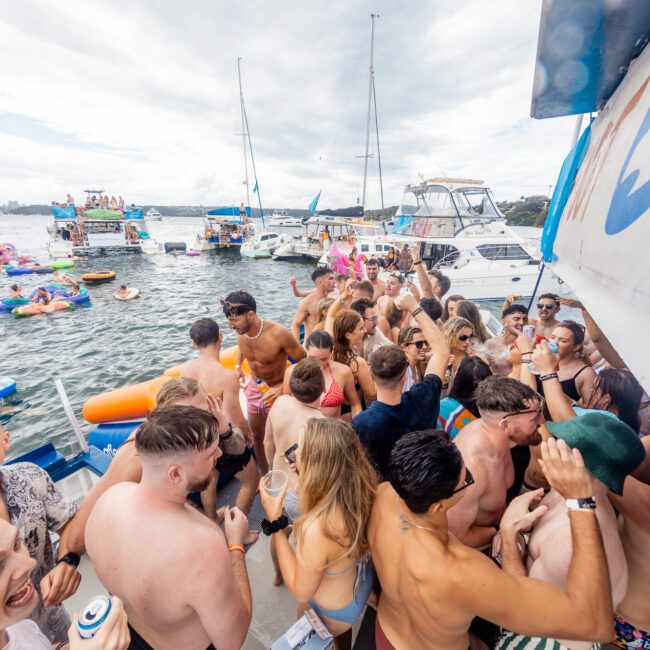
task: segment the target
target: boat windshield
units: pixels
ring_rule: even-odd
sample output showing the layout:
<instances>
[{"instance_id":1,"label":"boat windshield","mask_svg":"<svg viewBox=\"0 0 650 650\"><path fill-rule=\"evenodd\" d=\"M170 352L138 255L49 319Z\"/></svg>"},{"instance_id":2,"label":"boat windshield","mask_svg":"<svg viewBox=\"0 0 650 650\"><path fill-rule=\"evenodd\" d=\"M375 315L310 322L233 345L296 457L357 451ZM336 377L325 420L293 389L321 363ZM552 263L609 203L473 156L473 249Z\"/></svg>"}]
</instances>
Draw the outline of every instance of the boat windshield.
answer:
<instances>
[{"instance_id":1,"label":"boat windshield","mask_svg":"<svg viewBox=\"0 0 650 650\"><path fill-rule=\"evenodd\" d=\"M495 205L490 192L487 188L464 188L454 191L454 199L460 216L477 217L492 219L500 218L503 216Z\"/></svg>"}]
</instances>

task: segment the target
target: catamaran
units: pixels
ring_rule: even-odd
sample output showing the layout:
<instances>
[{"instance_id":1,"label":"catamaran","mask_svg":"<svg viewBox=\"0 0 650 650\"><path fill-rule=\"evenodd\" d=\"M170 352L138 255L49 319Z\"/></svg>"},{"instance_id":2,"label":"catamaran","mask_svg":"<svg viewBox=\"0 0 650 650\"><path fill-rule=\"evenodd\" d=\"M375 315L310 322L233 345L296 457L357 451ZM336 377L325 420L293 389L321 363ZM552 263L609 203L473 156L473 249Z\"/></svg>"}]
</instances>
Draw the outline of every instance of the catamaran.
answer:
<instances>
[{"instance_id":1,"label":"catamaran","mask_svg":"<svg viewBox=\"0 0 650 650\"><path fill-rule=\"evenodd\" d=\"M134 206L123 209L104 209L70 205L64 206L51 205L53 224L47 228L51 238L48 246L49 254L55 258L77 256L134 253L156 254L161 252L161 246L151 236L142 209ZM84 190L89 196L102 194L104 190Z\"/></svg>"}]
</instances>

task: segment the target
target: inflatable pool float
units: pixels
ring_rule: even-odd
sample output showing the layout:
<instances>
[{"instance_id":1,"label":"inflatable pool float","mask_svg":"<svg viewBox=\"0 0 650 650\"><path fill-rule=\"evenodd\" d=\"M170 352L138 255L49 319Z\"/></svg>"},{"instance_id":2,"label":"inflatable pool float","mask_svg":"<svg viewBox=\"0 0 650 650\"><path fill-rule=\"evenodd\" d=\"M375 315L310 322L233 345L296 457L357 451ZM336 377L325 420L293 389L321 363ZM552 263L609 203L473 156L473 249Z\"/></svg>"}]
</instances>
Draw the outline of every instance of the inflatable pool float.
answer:
<instances>
[{"instance_id":1,"label":"inflatable pool float","mask_svg":"<svg viewBox=\"0 0 650 650\"><path fill-rule=\"evenodd\" d=\"M5 376L0 376L0 399L10 395L16 391L17 384L15 380L9 377Z\"/></svg>"},{"instance_id":2,"label":"inflatable pool float","mask_svg":"<svg viewBox=\"0 0 650 650\"><path fill-rule=\"evenodd\" d=\"M39 274L53 273L55 269L53 267L49 266L44 266L40 267L34 267L34 273Z\"/></svg>"},{"instance_id":3,"label":"inflatable pool float","mask_svg":"<svg viewBox=\"0 0 650 650\"><path fill-rule=\"evenodd\" d=\"M147 381L136 384L126 386L91 397L84 404L82 410L83 417L90 423L102 423L145 418L156 405L156 396L161 387L171 378L180 376L180 366L175 366L166 370L163 375ZM238 346L234 346L221 351L220 361L224 367L233 370L235 365L238 352ZM248 364L244 359L242 370L246 376L250 375Z\"/></svg>"},{"instance_id":4,"label":"inflatable pool float","mask_svg":"<svg viewBox=\"0 0 650 650\"><path fill-rule=\"evenodd\" d=\"M139 297L139 289L130 286L127 290L127 296L120 296L117 292L113 294L113 297L118 300L123 300L121 301L130 300Z\"/></svg>"},{"instance_id":5,"label":"inflatable pool float","mask_svg":"<svg viewBox=\"0 0 650 650\"><path fill-rule=\"evenodd\" d=\"M79 290L79 294L75 295L71 292L69 288L62 285L51 284L43 287L53 298L61 296L65 298L67 302L71 302L74 304L90 303L90 295L87 288L84 287ZM33 299L38 291L36 288L30 295L30 299Z\"/></svg>"},{"instance_id":6,"label":"inflatable pool float","mask_svg":"<svg viewBox=\"0 0 650 650\"><path fill-rule=\"evenodd\" d=\"M30 303L30 304L14 308L11 313L16 317L26 317L46 313L51 313L55 311L60 311L74 309L74 304L70 301L54 301L47 304L48 305Z\"/></svg>"},{"instance_id":7,"label":"inflatable pool float","mask_svg":"<svg viewBox=\"0 0 650 650\"><path fill-rule=\"evenodd\" d=\"M51 265L54 269L62 269L71 268L75 266L75 262L73 260L66 258L61 258L63 259L58 259L52 262Z\"/></svg>"},{"instance_id":8,"label":"inflatable pool float","mask_svg":"<svg viewBox=\"0 0 650 650\"><path fill-rule=\"evenodd\" d=\"M19 306L25 305L29 303L29 299L25 298L7 298L0 301L0 313L6 313L10 312L15 308Z\"/></svg>"},{"instance_id":9,"label":"inflatable pool float","mask_svg":"<svg viewBox=\"0 0 650 650\"><path fill-rule=\"evenodd\" d=\"M199 256L202 254L198 251L188 251L184 254L187 256L196 257L194 256Z\"/></svg>"},{"instance_id":10,"label":"inflatable pool float","mask_svg":"<svg viewBox=\"0 0 650 650\"><path fill-rule=\"evenodd\" d=\"M11 276L37 273L42 274L51 273L55 270L49 266L41 266L37 267L31 266L6 266L5 269L6 273Z\"/></svg>"},{"instance_id":11,"label":"inflatable pool float","mask_svg":"<svg viewBox=\"0 0 650 650\"><path fill-rule=\"evenodd\" d=\"M98 284L114 280L116 277L116 272L111 270L102 270L99 271L82 275L81 278L86 284Z\"/></svg>"}]
</instances>

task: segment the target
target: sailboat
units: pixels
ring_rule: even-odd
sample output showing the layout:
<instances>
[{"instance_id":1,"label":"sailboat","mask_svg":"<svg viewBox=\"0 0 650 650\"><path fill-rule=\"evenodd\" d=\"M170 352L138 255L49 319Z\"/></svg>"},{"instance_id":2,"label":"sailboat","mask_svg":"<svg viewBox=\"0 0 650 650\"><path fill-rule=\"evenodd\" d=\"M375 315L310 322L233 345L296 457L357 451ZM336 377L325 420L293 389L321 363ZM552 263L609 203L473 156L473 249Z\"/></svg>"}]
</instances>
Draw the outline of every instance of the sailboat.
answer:
<instances>
[{"instance_id":1,"label":"sailboat","mask_svg":"<svg viewBox=\"0 0 650 650\"><path fill-rule=\"evenodd\" d=\"M304 221L304 229L301 234L293 236L289 242L277 249L273 259L312 258L319 260L321 264L329 264L347 266L347 262L343 263L357 243L357 226L364 227L370 237L385 234L385 230L375 222L364 221L368 172L368 159L374 155L370 153L370 140L374 106L374 119L375 125L381 200L382 210L384 206L381 166L374 71L375 20L380 15L371 13L371 34L365 148L364 163L363 185L361 203L347 208L316 210L320 191L308 208L313 216ZM335 246L330 232L332 228L342 229Z\"/></svg>"},{"instance_id":2,"label":"sailboat","mask_svg":"<svg viewBox=\"0 0 650 650\"><path fill-rule=\"evenodd\" d=\"M563 164L550 206L542 238L542 252L547 266L570 286L623 360L646 391L650 391L650 345L639 344L639 337L631 335L632 330L641 333L650 331L650 258L647 250L650 239L650 157L648 142L650 127L650 50L648 46L650 6L646 0L630 0L622 5L601 3L596 25L590 5L580 5L566 0L543 4L531 115L540 119L566 115L578 115L571 149ZM558 55L555 36L568 28L581 30L580 51ZM576 83L571 90L552 81L562 79L563 65L581 66L588 84ZM596 111L598 115L580 134L582 115Z\"/></svg>"}]
</instances>

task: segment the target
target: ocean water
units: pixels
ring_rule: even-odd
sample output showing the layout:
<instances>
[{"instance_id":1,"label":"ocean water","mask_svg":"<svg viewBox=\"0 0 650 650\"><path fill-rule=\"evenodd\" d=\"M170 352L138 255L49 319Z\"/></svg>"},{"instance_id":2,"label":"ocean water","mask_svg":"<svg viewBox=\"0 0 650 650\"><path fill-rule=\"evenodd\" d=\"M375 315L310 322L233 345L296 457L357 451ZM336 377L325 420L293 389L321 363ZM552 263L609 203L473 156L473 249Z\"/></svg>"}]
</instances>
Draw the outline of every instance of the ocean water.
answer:
<instances>
[{"instance_id":1,"label":"ocean water","mask_svg":"<svg viewBox=\"0 0 650 650\"><path fill-rule=\"evenodd\" d=\"M289 277L296 276L300 287L309 289L312 264L245 259L234 251L193 257L164 255L128 255L96 258L78 262L69 272L74 275L109 268L117 272L116 281L90 288L91 307L79 306L75 310L17 319L7 314L0 314L1 375L13 377L18 382L18 392L0 407L0 415L11 435L10 458L50 441L64 453L71 452L73 435L56 392L53 378L60 377L77 416L82 423L81 407L89 396L124 385L147 380L161 374L167 368L193 356L189 334L190 325L200 317L215 317L224 332L224 346L234 345L236 337L228 328L218 301L230 291L243 288L255 296L261 316L290 325L297 301L290 292ZM46 228L52 218L45 216L2 216L0 220L0 242L12 242L19 251L44 263L48 261ZM173 217L149 224L152 236L160 242L185 241L189 247L202 227L202 219ZM49 276L38 275L10 276L0 273L0 296L6 296L10 285L17 281L28 291L47 282ZM129 301L114 300L113 294L120 284L139 287L141 298Z\"/></svg>"},{"instance_id":2,"label":"ocean water","mask_svg":"<svg viewBox=\"0 0 650 650\"><path fill-rule=\"evenodd\" d=\"M167 368L193 356L189 334L190 325L200 317L215 317L224 334L224 346L234 345L236 336L229 330L218 301L232 290L245 289L256 298L260 315L289 326L298 301L291 292L289 277L296 276L300 288L309 289L312 285L309 278L313 263L242 259L237 250L195 257L163 255L130 255L92 258L79 262L68 272L75 275L108 268L117 272L116 281L90 288L91 306L80 306L73 310L19 319L0 313L0 374L14 378L18 384L18 392L0 404L0 419L11 433L10 458L50 441L63 453L71 453L74 437L55 390L54 379L60 376L76 415L87 433L91 427L81 418L81 407L88 397L123 385L145 381L161 374ZM49 260L47 251L49 216L0 216L0 242L12 242L19 251L44 263ZM189 248L203 227L201 218L171 218L149 223L152 236L159 242L186 242ZM10 277L0 272L0 296L7 295L10 285L17 281L28 291L47 283L49 276L31 275ZM140 298L130 301L116 301L112 295L120 284L140 288ZM525 238L538 239L540 229L521 229ZM483 306L498 314L502 303L487 303Z\"/></svg>"}]
</instances>

